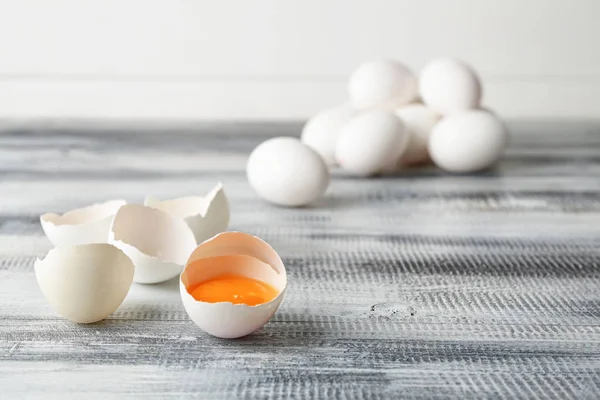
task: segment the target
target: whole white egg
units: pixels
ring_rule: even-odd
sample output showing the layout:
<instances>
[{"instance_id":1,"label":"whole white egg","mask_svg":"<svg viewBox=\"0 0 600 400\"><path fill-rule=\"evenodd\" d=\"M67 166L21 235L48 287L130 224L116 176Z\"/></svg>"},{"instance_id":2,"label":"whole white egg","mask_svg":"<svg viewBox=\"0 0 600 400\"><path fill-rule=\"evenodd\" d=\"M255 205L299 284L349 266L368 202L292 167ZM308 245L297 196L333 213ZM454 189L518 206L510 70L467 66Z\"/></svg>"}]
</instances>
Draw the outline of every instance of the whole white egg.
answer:
<instances>
[{"instance_id":1,"label":"whole white egg","mask_svg":"<svg viewBox=\"0 0 600 400\"><path fill-rule=\"evenodd\" d=\"M359 66L353 73L350 78L348 85L348 89L351 101L354 107L358 109L366 109L381 108L394 109L402 105L410 103L416 98L418 90L418 80L408 67L403 64L397 62L385 60L378 60L365 63Z\"/></svg>"},{"instance_id":2,"label":"whole white egg","mask_svg":"<svg viewBox=\"0 0 600 400\"><path fill-rule=\"evenodd\" d=\"M303 128L301 136L301 141L321 155L328 166L335 166L335 148L337 140L343 126L348 122L355 112L349 104L345 104L340 106L328 109L321 112L309 119Z\"/></svg>"},{"instance_id":3,"label":"whole white egg","mask_svg":"<svg viewBox=\"0 0 600 400\"><path fill-rule=\"evenodd\" d=\"M162 201L149 195L144 201L144 205L160 210L175 217L183 219L194 234L197 243L201 243L221 232L227 231L230 219L230 209L228 200L222 183L219 182L210 192L204 196L186 196Z\"/></svg>"},{"instance_id":4,"label":"whole white egg","mask_svg":"<svg viewBox=\"0 0 600 400\"><path fill-rule=\"evenodd\" d=\"M480 110L472 110L446 117L435 126L431 134L428 147L430 155L435 164L445 170L453 172L471 172L484 169L496 163L501 156L507 144L508 133L503 123L493 114Z\"/></svg>"},{"instance_id":5,"label":"whole white egg","mask_svg":"<svg viewBox=\"0 0 600 400\"><path fill-rule=\"evenodd\" d=\"M394 165L398 160L407 146L408 140L408 134L404 124L393 112L382 110L362 112L350 120L343 128L336 147L336 159L340 166L346 170L360 176L367 176L387 170L389 165Z\"/></svg>"},{"instance_id":6,"label":"whole white egg","mask_svg":"<svg viewBox=\"0 0 600 400\"><path fill-rule=\"evenodd\" d=\"M397 109L396 113L405 124L409 133L409 138L408 145L399 162L399 166L405 166L418 164L426 162L429 158L428 152L427 148L430 134L440 118L439 114L423 104L410 104Z\"/></svg>"},{"instance_id":7,"label":"whole white egg","mask_svg":"<svg viewBox=\"0 0 600 400\"><path fill-rule=\"evenodd\" d=\"M247 177L250 184L259 196L265 200L278 205L287 206L301 206L312 202L326 191L330 178L328 169L324 161L319 154L296 138L290 137L278 137L267 140L256 147L250 155L247 165Z\"/></svg>"},{"instance_id":8,"label":"whole white egg","mask_svg":"<svg viewBox=\"0 0 600 400\"><path fill-rule=\"evenodd\" d=\"M456 59L444 58L440 58L432 61L425 66L421 73L419 81L420 95L424 103L438 113L445 115L449 115L469 109L479 108L482 92L480 80L474 69L465 63Z\"/></svg>"}]
</instances>

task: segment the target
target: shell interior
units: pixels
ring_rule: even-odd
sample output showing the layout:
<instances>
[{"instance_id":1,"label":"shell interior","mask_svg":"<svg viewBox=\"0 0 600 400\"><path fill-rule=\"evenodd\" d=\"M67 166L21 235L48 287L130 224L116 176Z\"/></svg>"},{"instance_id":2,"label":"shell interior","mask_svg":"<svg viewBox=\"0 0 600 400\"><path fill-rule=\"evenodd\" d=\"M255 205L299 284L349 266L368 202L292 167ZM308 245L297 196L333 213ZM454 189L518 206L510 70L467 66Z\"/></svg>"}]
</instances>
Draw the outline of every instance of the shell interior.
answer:
<instances>
[{"instance_id":1,"label":"shell interior","mask_svg":"<svg viewBox=\"0 0 600 400\"><path fill-rule=\"evenodd\" d=\"M159 210L141 205L129 204L121 208L115 217L111 229L112 240L119 241L134 247L144 254L161 260L183 265L196 244L194 235L184 221L169 215Z\"/></svg>"},{"instance_id":2,"label":"shell interior","mask_svg":"<svg viewBox=\"0 0 600 400\"><path fill-rule=\"evenodd\" d=\"M185 218L198 215L202 216L206 216L209 210L210 205L217 196L223 189L223 185L219 183L205 196L188 196L167 200L159 200L153 197L148 197L145 202L145 205L155 208L172 215L181 218Z\"/></svg>"},{"instance_id":3,"label":"shell interior","mask_svg":"<svg viewBox=\"0 0 600 400\"><path fill-rule=\"evenodd\" d=\"M286 275L284 264L278 254L274 251L272 247L262 240L251 235L239 232L224 232L197 247L190 256L187 263L189 265L199 259L206 258L229 255L246 255L258 259L275 271L275 272L284 276Z\"/></svg>"},{"instance_id":4,"label":"shell interior","mask_svg":"<svg viewBox=\"0 0 600 400\"><path fill-rule=\"evenodd\" d=\"M184 219L194 234L197 242L200 243L221 232L225 231L229 224L230 215L229 204L221 183L219 183L205 196L190 196L161 201L155 198L151 197L146 198L145 205L158 209L173 216Z\"/></svg>"},{"instance_id":5,"label":"shell interior","mask_svg":"<svg viewBox=\"0 0 600 400\"><path fill-rule=\"evenodd\" d=\"M40 217L44 222L48 222L57 226L64 225L76 225L99 221L114 215L122 206L126 204L126 200L114 200L96 204L85 207L72 210L63 214L49 213L44 214Z\"/></svg>"}]
</instances>

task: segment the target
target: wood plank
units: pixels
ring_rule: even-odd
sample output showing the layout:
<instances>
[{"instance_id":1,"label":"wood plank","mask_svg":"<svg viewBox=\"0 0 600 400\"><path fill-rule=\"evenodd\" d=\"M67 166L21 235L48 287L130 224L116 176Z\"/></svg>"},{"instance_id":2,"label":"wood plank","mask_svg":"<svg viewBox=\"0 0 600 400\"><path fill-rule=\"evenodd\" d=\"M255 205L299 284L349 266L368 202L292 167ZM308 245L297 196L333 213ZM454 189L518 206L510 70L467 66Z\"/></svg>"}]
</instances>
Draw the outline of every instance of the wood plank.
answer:
<instances>
[{"instance_id":1,"label":"wood plank","mask_svg":"<svg viewBox=\"0 0 600 400\"><path fill-rule=\"evenodd\" d=\"M412 171L396 178L354 179L338 172L326 196L313 206L301 209L276 208L258 200L247 184L243 170L248 151L271 133L256 131L244 135L209 133L199 135L177 129L160 132L77 130L4 131L0 138L0 383L2 398L300 398L597 398L600 391L600 160L596 155L600 141L586 129L548 133L540 142L541 125L523 129L499 167L479 175L451 176L431 168ZM32 262L51 248L36 219L44 211L60 211L117 196L140 202L147 193L165 197L204 192L218 180L223 181L232 206L232 228L254 233L270 242L280 253L289 272L289 290L279 311L263 329L241 340L220 340L204 334L190 321L182 307L176 280L156 285L134 285L122 306L107 320L93 325L75 325L55 315L37 289Z\"/></svg>"}]
</instances>

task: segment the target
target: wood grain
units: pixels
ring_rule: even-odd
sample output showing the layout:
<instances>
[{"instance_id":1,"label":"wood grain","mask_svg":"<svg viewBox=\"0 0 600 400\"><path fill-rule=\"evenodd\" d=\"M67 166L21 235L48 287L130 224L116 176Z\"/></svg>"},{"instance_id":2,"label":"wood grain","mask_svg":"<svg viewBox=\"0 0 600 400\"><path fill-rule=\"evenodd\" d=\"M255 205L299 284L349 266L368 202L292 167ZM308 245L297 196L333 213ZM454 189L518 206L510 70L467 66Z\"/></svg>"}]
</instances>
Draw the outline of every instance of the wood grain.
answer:
<instances>
[{"instance_id":1,"label":"wood grain","mask_svg":"<svg viewBox=\"0 0 600 400\"><path fill-rule=\"evenodd\" d=\"M523 398L600 399L600 130L597 125L569 125L549 130L537 123L512 125L518 132L503 162L497 168L472 176L448 175L433 168L410 171L398 177L357 180L337 171L326 196L310 207L299 209L276 208L258 200L245 181L244 167L248 151L272 133L298 134L300 125L265 125L205 126L170 129L67 128L52 126L27 129L5 126L0 136L0 399L27 398L323 398L363 399L392 398ZM268 240L282 256L289 272L289 290L278 313L261 331L234 342L208 337L191 322L182 307L176 280L156 285L134 285L122 306L108 320L92 325L75 325L57 316L42 297L33 274L33 261L51 248L37 221L40 212L60 211L116 197L139 203L149 193L162 198L204 192L221 179L232 204L232 229L250 232Z\"/></svg>"}]
</instances>

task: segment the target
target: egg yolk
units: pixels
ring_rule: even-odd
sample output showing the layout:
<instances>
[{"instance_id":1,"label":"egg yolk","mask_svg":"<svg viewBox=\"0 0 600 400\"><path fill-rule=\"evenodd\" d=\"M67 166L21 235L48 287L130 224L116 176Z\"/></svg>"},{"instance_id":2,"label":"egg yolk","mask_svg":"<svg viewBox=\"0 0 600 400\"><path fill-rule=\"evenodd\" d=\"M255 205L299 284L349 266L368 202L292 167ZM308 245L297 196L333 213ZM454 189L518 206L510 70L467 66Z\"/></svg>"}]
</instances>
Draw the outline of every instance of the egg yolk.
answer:
<instances>
[{"instance_id":1,"label":"egg yolk","mask_svg":"<svg viewBox=\"0 0 600 400\"><path fill-rule=\"evenodd\" d=\"M239 275L228 275L219 276L210 280L203 282L194 287L190 288L189 292L193 298L199 301L212 303L223 302L229 302L235 304L244 304L252 306L268 302L272 300L278 295L278 291L272 286L259 280Z\"/></svg>"}]
</instances>

